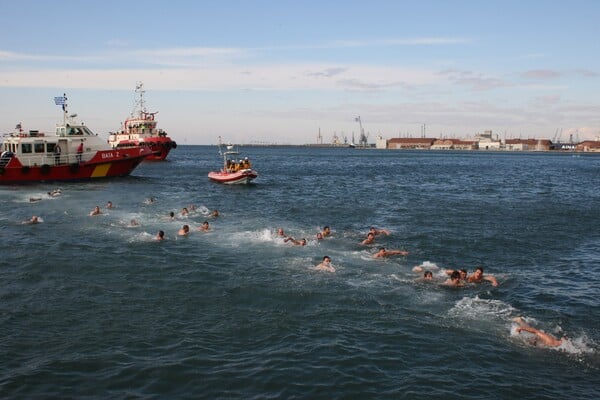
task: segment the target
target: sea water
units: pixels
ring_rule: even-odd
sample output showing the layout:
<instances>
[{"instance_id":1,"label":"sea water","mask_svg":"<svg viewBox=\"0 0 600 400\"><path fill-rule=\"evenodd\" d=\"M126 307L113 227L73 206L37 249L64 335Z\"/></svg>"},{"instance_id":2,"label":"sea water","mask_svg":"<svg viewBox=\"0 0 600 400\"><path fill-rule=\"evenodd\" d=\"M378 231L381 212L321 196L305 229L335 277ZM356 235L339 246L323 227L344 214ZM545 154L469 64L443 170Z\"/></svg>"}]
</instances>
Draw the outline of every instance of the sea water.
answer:
<instances>
[{"instance_id":1,"label":"sea water","mask_svg":"<svg viewBox=\"0 0 600 400\"><path fill-rule=\"evenodd\" d=\"M0 187L0 398L15 398L445 398L596 399L600 397L600 228L600 156L534 153L435 152L289 147L244 147L260 177L249 186L224 186L210 182L205 175L222 164L215 146L180 146L163 162L141 164L130 177L104 181ZM445 269L464 268L471 271L479 265L500 281L497 288L486 282L453 289L442 285ZM536 347L510 321L518 315L554 336L568 335L568 342L556 349ZM376 260L373 255L379 246L410 251L409 255ZM374 245L360 245L371 225L392 232L377 236ZM305 247L284 242L275 232L280 227L296 239L307 238ZM326 254L331 257L336 273L313 270ZM417 264L434 272L434 282L423 282L413 268ZM332 236L318 241L315 234L330 225ZM176 235L184 223L192 229L187 238ZM211 224L208 233L195 230L206 219ZM33 214L42 218L40 224L24 224ZM101 216L88 216L96 204L103 210ZM63 194L52 198L46 193L60 187ZM164 230L166 241L155 241L157 231ZM207 216L215 208L221 213L217 219Z\"/></svg>"}]
</instances>

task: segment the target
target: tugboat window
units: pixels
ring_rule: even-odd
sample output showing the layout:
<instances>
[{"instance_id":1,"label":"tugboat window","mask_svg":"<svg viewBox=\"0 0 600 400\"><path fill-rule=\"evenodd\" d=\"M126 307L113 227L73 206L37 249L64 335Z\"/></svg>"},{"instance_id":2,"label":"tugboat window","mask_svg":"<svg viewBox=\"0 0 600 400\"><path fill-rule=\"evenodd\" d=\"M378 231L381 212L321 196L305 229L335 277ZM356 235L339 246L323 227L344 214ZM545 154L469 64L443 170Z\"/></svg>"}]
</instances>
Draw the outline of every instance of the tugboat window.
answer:
<instances>
[{"instance_id":1,"label":"tugboat window","mask_svg":"<svg viewBox=\"0 0 600 400\"><path fill-rule=\"evenodd\" d=\"M29 143L22 143L21 145L22 153L32 153L32 145Z\"/></svg>"},{"instance_id":2,"label":"tugboat window","mask_svg":"<svg viewBox=\"0 0 600 400\"><path fill-rule=\"evenodd\" d=\"M45 148L44 143L34 143L34 152L37 153L43 153L45 152Z\"/></svg>"},{"instance_id":3,"label":"tugboat window","mask_svg":"<svg viewBox=\"0 0 600 400\"><path fill-rule=\"evenodd\" d=\"M46 145L46 149L47 153L53 153L56 146L56 143L47 143Z\"/></svg>"}]
</instances>

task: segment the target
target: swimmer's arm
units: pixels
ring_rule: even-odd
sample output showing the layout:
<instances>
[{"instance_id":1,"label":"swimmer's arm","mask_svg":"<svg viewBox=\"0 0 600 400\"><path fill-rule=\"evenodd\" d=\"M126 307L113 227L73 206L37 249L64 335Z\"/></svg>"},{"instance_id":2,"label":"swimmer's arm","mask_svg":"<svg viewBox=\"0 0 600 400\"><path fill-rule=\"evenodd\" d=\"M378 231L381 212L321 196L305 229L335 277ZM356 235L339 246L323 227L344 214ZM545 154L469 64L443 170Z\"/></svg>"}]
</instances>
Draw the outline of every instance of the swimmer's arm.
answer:
<instances>
[{"instance_id":1,"label":"swimmer's arm","mask_svg":"<svg viewBox=\"0 0 600 400\"><path fill-rule=\"evenodd\" d=\"M537 335L538 334L538 330L534 328L527 326L522 325L517 328L517 332L519 333L522 331L523 331Z\"/></svg>"},{"instance_id":2,"label":"swimmer's arm","mask_svg":"<svg viewBox=\"0 0 600 400\"><path fill-rule=\"evenodd\" d=\"M495 277L493 276L486 275L485 277L484 275L484 279L490 282L491 282L492 285L496 287L497 285L498 287L498 283Z\"/></svg>"}]
</instances>

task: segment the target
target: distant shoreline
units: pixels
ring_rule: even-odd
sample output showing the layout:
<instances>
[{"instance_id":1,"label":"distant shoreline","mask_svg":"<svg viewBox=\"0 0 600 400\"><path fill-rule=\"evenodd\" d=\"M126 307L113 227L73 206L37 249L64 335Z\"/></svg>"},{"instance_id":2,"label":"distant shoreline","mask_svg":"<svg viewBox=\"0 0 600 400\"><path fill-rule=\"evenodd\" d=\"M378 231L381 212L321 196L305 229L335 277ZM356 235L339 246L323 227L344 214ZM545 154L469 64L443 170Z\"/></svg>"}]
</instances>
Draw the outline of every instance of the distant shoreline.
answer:
<instances>
[{"instance_id":1,"label":"distant shoreline","mask_svg":"<svg viewBox=\"0 0 600 400\"><path fill-rule=\"evenodd\" d=\"M347 145L319 144L255 144L257 143L247 144L242 143L238 145L246 148L250 147L259 148L304 148L327 149L341 149L364 150L378 150L394 152L421 152L444 153L452 152L463 153L490 153L494 154L503 153L515 153L519 154L528 153L538 154L542 153L549 154L581 154L600 155L600 151L563 150L520 150L498 149L487 149L483 150L479 149L419 149L381 149L374 146L364 147L351 147ZM210 145L188 145L191 146L217 146L209 144Z\"/></svg>"}]
</instances>

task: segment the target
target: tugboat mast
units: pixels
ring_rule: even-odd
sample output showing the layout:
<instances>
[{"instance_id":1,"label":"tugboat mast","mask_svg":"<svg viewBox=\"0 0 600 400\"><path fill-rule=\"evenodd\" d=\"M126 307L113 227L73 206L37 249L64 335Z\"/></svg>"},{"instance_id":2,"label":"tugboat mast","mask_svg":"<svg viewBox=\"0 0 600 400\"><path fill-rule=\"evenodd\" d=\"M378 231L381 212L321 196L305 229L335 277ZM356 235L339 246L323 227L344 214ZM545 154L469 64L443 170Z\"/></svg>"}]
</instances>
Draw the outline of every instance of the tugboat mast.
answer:
<instances>
[{"instance_id":1,"label":"tugboat mast","mask_svg":"<svg viewBox=\"0 0 600 400\"><path fill-rule=\"evenodd\" d=\"M139 117L142 117L145 112L146 114L145 101L143 95L144 97L145 90L143 90L143 82L140 81L136 83L136 85L135 93L139 95L139 100L136 100L136 102L134 106L134 109L131 114L133 118L137 117L134 114L139 105L140 113Z\"/></svg>"},{"instance_id":2,"label":"tugboat mast","mask_svg":"<svg viewBox=\"0 0 600 400\"><path fill-rule=\"evenodd\" d=\"M62 106L63 112L63 125L66 126L68 114L67 105L67 100L66 93L64 93L63 96L63 102Z\"/></svg>"}]
</instances>

